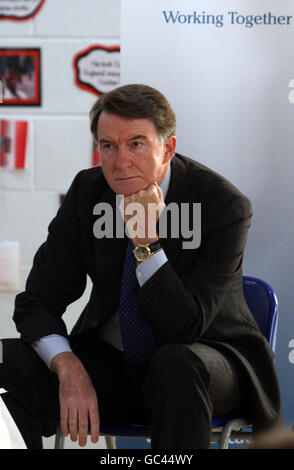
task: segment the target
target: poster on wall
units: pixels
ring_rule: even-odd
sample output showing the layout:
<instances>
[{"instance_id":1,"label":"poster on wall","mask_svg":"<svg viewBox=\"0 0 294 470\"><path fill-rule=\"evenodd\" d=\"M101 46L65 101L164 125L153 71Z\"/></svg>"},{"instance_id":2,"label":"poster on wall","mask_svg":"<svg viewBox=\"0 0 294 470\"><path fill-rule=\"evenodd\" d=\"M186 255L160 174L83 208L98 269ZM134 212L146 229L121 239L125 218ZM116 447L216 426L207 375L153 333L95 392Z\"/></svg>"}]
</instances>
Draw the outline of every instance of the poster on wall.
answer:
<instances>
[{"instance_id":1,"label":"poster on wall","mask_svg":"<svg viewBox=\"0 0 294 470\"><path fill-rule=\"evenodd\" d=\"M2 167L10 170L19 169L25 169L27 149L29 123L27 121L0 119L0 167Z\"/></svg>"},{"instance_id":2,"label":"poster on wall","mask_svg":"<svg viewBox=\"0 0 294 470\"><path fill-rule=\"evenodd\" d=\"M97 143L94 138L93 140L92 153L92 167L101 166L101 163L100 154L97 148Z\"/></svg>"},{"instance_id":3,"label":"poster on wall","mask_svg":"<svg viewBox=\"0 0 294 470\"><path fill-rule=\"evenodd\" d=\"M6 49L0 49L0 77L2 92L1 105L10 106L40 106L41 104L40 66L40 48L32 48L22 49L18 48L12 49L4 48Z\"/></svg>"},{"instance_id":4,"label":"poster on wall","mask_svg":"<svg viewBox=\"0 0 294 470\"><path fill-rule=\"evenodd\" d=\"M81 89L92 93L99 96L119 86L120 82L120 46L111 46L93 45L76 54L73 61L75 84Z\"/></svg>"},{"instance_id":5,"label":"poster on wall","mask_svg":"<svg viewBox=\"0 0 294 470\"><path fill-rule=\"evenodd\" d=\"M0 20L4 20L21 21L28 20L34 17L40 10L45 2L45 0L0 0Z\"/></svg>"}]
</instances>

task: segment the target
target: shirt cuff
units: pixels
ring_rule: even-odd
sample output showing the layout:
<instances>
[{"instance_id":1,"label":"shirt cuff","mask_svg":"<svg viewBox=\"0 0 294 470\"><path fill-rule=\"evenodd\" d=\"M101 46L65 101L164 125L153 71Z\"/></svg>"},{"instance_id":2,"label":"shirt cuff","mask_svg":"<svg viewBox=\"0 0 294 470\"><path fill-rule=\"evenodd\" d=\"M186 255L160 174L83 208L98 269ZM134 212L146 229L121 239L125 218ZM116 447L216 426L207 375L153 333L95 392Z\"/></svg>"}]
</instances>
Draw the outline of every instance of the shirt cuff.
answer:
<instances>
[{"instance_id":1,"label":"shirt cuff","mask_svg":"<svg viewBox=\"0 0 294 470\"><path fill-rule=\"evenodd\" d=\"M150 278L151 278L154 273L164 264L168 261L168 260L163 249L161 249L145 261L140 263L137 267L136 269L136 273L137 277L140 287L142 287L145 282Z\"/></svg>"},{"instance_id":2,"label":"shirt cuff","mask_svg":"<svg viewBox=\"0 0 294 470\"><path fill-rule=\"evenodd\" d=\"M70 347L69 342L65 337L57 334L53 334L51 335L45 336L30 343L32 347L46 364L50 369L50 364L52 359L58 354L63 352L72 351Z\"/></svg>"}]
</instances>

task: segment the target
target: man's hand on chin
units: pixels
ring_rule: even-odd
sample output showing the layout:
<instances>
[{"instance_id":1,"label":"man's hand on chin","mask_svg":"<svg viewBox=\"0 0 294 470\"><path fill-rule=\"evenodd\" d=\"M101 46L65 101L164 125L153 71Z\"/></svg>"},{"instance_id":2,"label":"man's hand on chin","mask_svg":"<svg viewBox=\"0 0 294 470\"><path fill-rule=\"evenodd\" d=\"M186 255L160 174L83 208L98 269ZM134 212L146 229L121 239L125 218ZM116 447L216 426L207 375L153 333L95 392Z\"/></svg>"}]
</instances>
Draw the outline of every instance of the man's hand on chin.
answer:
<instances>
[{"instance_id":1,"label":"man's hand on chin","mask_svg":"<svg viewBox=\"0 0 294 470\"><path fill-rule=\"evenodd\" d=\"M162 190L156 182L152 182L145 188L137 192L124 197L123 217L130 237L132 240L135 246L148 244L158 240L158 236L156 228L157 221L165 206Z\"/></svg>"}]
</instances>

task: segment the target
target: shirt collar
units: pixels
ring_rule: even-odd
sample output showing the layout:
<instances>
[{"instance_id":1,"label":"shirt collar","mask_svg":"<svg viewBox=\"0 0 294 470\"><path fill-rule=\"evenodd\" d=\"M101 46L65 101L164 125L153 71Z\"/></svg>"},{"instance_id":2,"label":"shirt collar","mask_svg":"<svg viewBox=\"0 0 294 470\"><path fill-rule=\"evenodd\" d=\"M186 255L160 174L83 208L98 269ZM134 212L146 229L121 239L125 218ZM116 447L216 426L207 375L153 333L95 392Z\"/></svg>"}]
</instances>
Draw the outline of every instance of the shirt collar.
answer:
<instances>
[{"instance_id":1,"label":"shirt collar","mask_svg":"<svg viewBox=\"0 0 294 470\"><path fill-rule=\"evenodd\" d=\"M170 164L167 172L163 180L160 185L159 185L163 193L163 196L165 200L165 198L167 194L169 186L171 174L171 169Z\"/></svg>"}]
</instances>

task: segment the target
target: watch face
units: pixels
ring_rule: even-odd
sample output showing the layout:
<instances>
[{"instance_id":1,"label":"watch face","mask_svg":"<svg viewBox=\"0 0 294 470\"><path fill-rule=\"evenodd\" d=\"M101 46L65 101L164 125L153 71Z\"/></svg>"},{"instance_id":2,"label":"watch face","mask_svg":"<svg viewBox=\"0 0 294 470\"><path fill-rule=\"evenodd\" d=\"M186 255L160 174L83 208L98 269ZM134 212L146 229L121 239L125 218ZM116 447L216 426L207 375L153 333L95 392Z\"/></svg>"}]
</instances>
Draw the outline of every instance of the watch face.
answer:
<instances>
[{"instance_id":1,"label":"watch face","mask_svg":"<svg viewBox=\"0 0 294 470\"><path fill-rule=\"evenodd\" d=\"M135 254L136 258L140 261L143 261L147 259L150 253L150 248L145 246L137 246L135 249Z\"/></svg>"}]
</instances>

